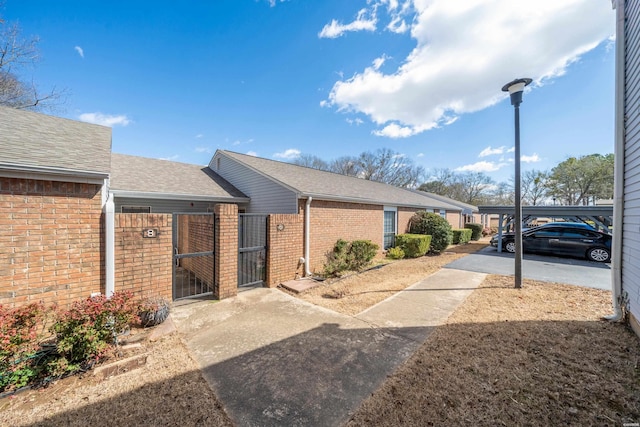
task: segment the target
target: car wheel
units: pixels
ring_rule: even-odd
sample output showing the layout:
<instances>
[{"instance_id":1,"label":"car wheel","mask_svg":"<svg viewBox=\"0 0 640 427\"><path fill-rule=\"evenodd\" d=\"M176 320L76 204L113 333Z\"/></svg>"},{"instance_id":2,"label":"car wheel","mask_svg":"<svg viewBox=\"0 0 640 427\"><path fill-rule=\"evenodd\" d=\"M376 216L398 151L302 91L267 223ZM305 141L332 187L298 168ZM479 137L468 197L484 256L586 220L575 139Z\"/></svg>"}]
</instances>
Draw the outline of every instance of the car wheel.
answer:
<instances>
[{"instance_id":1,"label":"car wheel","mask_svg":"<svg viewBox=\"0 0 640 427\"><path fill-rule=\"evenodd\" d=\"M506 243L504 248L507 252L511 253L515 253L516 246L515 243L516 242L510 241Z\"/></svg>"},{"instance_id":2,"label":"car wheel","mask_svg":"<svg viewBox=\"0 0 640 427\"><path fill-rule=\"evenodd\" d=\"M601 262L606 262L610 260L610 254L608 250L603 248L592 248L587 251L587 258L592 261Z\"/></svg>"}]
</instances>

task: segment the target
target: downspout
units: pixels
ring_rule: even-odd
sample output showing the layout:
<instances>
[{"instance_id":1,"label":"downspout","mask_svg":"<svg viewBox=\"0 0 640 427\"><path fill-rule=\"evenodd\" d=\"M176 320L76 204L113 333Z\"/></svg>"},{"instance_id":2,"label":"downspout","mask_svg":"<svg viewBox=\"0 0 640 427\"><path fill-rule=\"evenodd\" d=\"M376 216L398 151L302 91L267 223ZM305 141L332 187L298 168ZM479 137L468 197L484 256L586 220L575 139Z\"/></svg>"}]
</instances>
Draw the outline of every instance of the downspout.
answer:
<instances>
[{"instance_id":1,"label":"downspout","mask_svg":"<svg viewBox=\"0 0 640 427\"><path fill-rule=\"evenodd\" d=\"M604 318L611 321L618 321L622 319L623 315L620 298L622 294L622 272L621 268L622 256L622 251L624 195L624 161L625 139L625 29L625 0L615 0L611 2L616 12L616 46L615 61L616 65L615 72L615 125L614 158L614 193L612 259L612 301L614 313Z\"/></svg>"},{"instance_id":2,"label":"downspout","mask_svg":"<svg viewBox=\"0 0 640 427\"><path fill-rule=\"evenodd\" d=\"M310 210L312 199L311 195L307 199L305 207L305 221L304 244L304 248L305 270L305 277L311 277L310 266Z\"/></svg>"},{"instance_id":3,"label":"downspout","mask_svg":"<svg viewBox=\"0 0 640 427\"><path fill-rule=\"evenodd\" d=\"M108 192L104 210L105 212L105 294L107 297L111 297L115 291L115 209L113 193Z\"/></svg>"}]
</instances>

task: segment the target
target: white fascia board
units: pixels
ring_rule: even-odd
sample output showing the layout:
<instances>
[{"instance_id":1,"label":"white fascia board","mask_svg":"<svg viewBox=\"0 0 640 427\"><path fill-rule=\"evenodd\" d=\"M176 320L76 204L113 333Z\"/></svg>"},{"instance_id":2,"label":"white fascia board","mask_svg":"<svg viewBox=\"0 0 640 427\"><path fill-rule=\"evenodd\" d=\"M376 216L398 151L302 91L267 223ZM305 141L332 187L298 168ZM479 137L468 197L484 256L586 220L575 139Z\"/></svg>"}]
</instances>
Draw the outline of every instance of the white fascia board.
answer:
<instances>
[{"instance_id":1,"label":"white fascia board","mask_svg":"<svg viewBox=\"0 0 640 427\"><path fill-rule=\"evenodd\" d=\"M242 203L248 203L251 199L244 197L226 197L210 196L187 194L163 193L138 192L134 191L117 190L111 189L111 193L116 197L121 198L131 198L154 199L189 200L221 202Z\"/></svg>"}]
</instances>

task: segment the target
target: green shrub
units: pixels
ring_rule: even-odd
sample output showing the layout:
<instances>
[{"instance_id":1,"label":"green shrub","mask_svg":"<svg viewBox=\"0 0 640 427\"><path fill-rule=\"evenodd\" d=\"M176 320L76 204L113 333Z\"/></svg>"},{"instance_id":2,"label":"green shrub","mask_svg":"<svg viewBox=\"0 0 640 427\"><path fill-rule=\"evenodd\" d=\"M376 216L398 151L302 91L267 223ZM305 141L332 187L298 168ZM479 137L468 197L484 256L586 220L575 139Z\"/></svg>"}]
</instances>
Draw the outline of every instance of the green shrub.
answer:
<instances>
[{"instance_id":1,"label":"green shrub","mask_svg":"<svg viewBox=\"0 0 640 427\"><path fill-rule=\"evenodd\" d=\"M453 235L452 243L455 244L463 244L467 243L471 240L472 234L472 230L467 228L463 229L452 229Z\"/></svg>"},{"instance_id":2,"label":"green shrub","mask_svg":"<svg viewBox=\"0 0 640 427\"><path fill-rule=\"evenodd\" d=\"M471 229L472 233L471 240L476 241L478 241L482 236L483 232L483 228L482 224L476 223L468 223L464 225L464 228Z\"/></svg>"},{"instance_id":3,"label":"green shrub","mask_svg":"<svg viewBox=\"0 0 640 427\"><path fill-rule=\"evenodd\" d=\"M398 247L392 247L394 248L390 248L387 250L387 254L386 256L391 259L397 260L402 259L406 256L402 248Z\"/></svg>"},{"instance_id":4,"label":"green shrub","mask_svg":"<svg viewBox=\"0 0 640 427\"><path fill-rule=\"evenodd\" d=\"M344 240L339 239L334 246L333 250L327 254L327 260L324 266L324 275L328 277L334 277L339 276L342 272L350 270L360 270L370 263L377 253L379 246L368 240L356 240L350 243Z\"/></svg>"},{"instance_id":5,"label":"green shrub","mask_svg":"<svg viewBox=\"0 0 640 427\"><path fill-rule=\"evenodd\" d=\"M430 253L438 254L447 248L452 243L452 229L447 220L437 214L424 211L417 211L409 222L409 232L413 234L423 234L432 236L430 247Z\"/></svg>"},{"instance_id":6,"label":"green shrub","mask_svg":"<svg viewBox=\"0 0 640 427\"><path fill-rule=\"evenodd\" d=\"M402 234L396 236L396 245L402 249L406 257L413 258L424 256L429 250L431 239L431 235L415 234Z\"/></svg>"},{"instance_id":7,"label":"green shrub","mask_svg":"<svg viewBox=\"0 0 640 427\"><path fill-rule=\"evenodd\" d=\"M369 264L373 259L376 256L379 246L368 240L356 240L351 242L348 253L349 269L352 270L360 270Z\"/></svg>"}]
</instances>

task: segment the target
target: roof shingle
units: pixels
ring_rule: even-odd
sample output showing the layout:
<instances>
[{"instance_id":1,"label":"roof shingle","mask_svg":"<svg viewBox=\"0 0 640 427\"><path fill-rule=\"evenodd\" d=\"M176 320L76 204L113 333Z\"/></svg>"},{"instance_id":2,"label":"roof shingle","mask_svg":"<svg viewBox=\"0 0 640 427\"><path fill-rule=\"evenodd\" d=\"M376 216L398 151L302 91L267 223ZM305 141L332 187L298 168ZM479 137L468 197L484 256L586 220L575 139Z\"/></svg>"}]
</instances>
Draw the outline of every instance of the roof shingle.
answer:
<instances>
[{"instance_id":1,"label":"roof shingle","mask_svg":"<svg viewBox=\"0 0 640 427\"><path fill-rule=\"evenodd\" d=\"M349 201L397 206L431 208L461 211L460 207L405 189L382 183L296 165L218 149L218 152L245 165L283 185L290 188L301 196L310 196L322 199L342 199Z\"/></svg>"},{"instance_id":2,"label":"roof shingle","mask_svg":"<svg viewBox=\"0 0 640 427\"><path fill-rule=\"evenodd\" d=\"M109 173L110 167L111 135L111 129L107 127L21 110L5 107L0 107L0 164L18 166L39 167L64 171Z\"/></svg>"},{"instance_id":3,"label":"roof shingle","mask_svg":"<svg viewBox=\"0 0 640 427\"><path fill-rule=\"evenodd\" d=\"M189 195L219 199L246 198L246 196L229 183L206 166L197 165L164 160L148 158L112 153L110 186L112 190L143 193L151 193L171 195Z\"/></svg>"}]
</instances>

